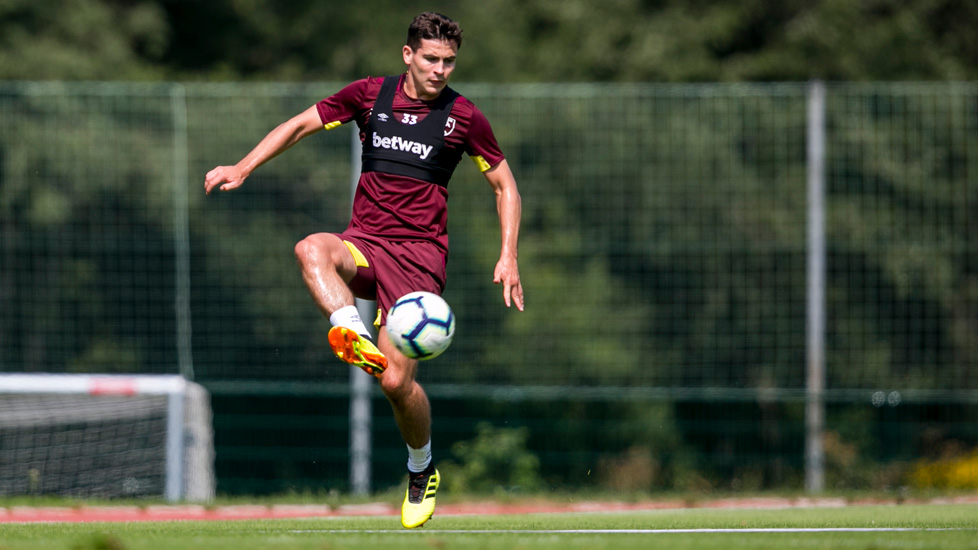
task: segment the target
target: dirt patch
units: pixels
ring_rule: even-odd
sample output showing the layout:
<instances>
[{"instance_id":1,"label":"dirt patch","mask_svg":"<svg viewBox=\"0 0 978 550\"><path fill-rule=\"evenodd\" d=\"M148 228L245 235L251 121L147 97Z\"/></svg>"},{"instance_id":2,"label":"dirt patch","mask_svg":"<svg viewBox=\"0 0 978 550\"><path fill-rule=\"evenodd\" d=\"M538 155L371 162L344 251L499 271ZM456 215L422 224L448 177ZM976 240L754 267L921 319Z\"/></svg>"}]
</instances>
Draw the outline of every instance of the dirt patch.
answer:
<instances>
[{"instance_id":1,"label":"dirt patch","mask_svg":"<svg viewBox=\"0 0 978 550\"><path fill-rule=\"evenodd\" d=\"M351 516L397 516L400 510L388 503L367 504L332 507L325 505L244 505L213 507L194 505L124 506L37 507L17 506L0 509L0 523L67 522L189 521L306 518L319 518ZM691 502L686 500L654 500L635 502L617 502L605 501L566 503L528 502L471 502L439 505L437 514L443 516L636 511L693 508L766 508L770 509L898 504L978 504L978 495L916 501L876 499L849 500L838 498L729 498Z\"/></svg>"}]
</instances>

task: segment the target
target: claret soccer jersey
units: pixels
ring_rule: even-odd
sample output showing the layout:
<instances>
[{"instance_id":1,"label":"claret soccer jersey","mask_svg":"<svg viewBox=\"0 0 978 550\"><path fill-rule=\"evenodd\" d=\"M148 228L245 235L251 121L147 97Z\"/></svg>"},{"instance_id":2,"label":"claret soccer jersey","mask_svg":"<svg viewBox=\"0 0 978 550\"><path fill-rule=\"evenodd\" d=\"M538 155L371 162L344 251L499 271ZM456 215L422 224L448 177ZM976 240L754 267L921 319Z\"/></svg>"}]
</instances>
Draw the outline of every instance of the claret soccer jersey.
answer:
<instances>
[{"instance_id":1,"label":"claret soccer jersey","mask_svg":"<svg viewBox=\"0 0 978 550\"><path fill-rule=\"evenodd\" d=\"M379 104L373 113L385 79L373 77L353 82L335 94L317 103L318 112L326 129L332 129L351 120L359 126L361 142L366 140L364 166L354 200L352 218L346 234L378 235L391 240L418 241L432 241L446 252L448 247L447 222L448 177L461 156L466 155L472 158L481 171L488 170L504 159L487 120L474 104L446 88L438 99L431 101L412 99L403 94L403 76L389 82L387 101L392 113ZM430 113L433 124L423 124ZM455 101L449 102L448 93Z\"/></svg>"}]
</instances>

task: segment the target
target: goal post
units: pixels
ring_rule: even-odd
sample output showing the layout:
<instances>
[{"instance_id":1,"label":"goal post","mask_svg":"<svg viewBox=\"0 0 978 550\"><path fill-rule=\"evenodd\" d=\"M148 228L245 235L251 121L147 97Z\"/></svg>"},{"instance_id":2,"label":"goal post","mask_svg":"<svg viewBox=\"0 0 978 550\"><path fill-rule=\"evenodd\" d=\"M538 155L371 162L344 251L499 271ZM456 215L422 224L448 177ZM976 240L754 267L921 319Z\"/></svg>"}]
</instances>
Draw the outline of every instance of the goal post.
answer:
<instances>
[{"instance_id":1,"label":"goal post","mask_svg":"<svg viewBox=\"0 0 978 550\"><path fill-rule=\"evenodd\" d=\"M0 374L0 496L50 494L81 497L140 497L161 496L168 501L207 502L215 496L213 430L209 395L206 388L177 375L27 374Z\"/></svg>"}]
</instances>

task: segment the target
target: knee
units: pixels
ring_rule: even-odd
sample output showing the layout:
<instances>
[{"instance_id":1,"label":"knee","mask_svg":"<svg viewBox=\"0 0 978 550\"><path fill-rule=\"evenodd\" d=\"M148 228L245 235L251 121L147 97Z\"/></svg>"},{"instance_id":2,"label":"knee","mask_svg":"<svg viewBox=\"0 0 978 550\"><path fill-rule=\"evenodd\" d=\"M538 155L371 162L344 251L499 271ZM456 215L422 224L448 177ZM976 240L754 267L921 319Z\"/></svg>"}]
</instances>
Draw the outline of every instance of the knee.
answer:
<instances>
[{"instance_id":1,"label":"knee","mask_svg":"<svg viewBox=\"0 0 978 550\"><path fill-rule=\"evenodd\" d=\"M328 239L321 235L317 234L308 236L297 243L294 248L294 252L297 262L302 266L321 265L333 263L334 255L331 244Z\"/></svg>"},{"instance_id":2,"label":"knee","mask_svg":"<svg viewBox=\"0 0 978 550\"><path fill-rule=\"evenodd\" d=\"M296 259L300 265L306 265L311 263L315 263L317 258L321 254L320 247L316 242L314 238L311 236L303 239L295 245L294 252Z\"/></svg>"},{"instance_id":3,"label":"knee","mask_svg":"<svg viewBox=\"0 0 978 550\"><path fill-rule=\"evenodd\" d=\"M406 376L397 369L388 368L380 378L380 386L385 395L391 402L398 403L407 400L413 390L415 384L413 379Z\"/></svg>"}]
</instances>

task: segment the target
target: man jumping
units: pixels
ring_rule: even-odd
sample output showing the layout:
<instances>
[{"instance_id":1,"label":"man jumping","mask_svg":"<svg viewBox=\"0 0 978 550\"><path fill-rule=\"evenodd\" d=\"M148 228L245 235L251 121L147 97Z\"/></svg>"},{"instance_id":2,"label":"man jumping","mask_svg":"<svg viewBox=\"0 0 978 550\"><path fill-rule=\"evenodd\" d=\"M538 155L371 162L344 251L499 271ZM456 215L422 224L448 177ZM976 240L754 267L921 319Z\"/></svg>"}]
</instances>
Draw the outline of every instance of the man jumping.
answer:
<instances>
[{"instance_id":1,"label":"man jumping","mask_svg":"<svg viewBox=\"0 0 978 550\"><path fill-rule=\"evenodd\" d=\"M216 167L205 175L205 192L236 190L253 171L309 135L355 120L363 143L362 170L354 199L352 218L345 232L312 234L296 244L295 253L303 278L316 305L332 322L327 340L337 357L377 377L394 411L395 419L408 449L408 484L400 519L406 529L421 526L433 515L439 475L431 459L431 415L428 397L415 379L419 362L398 352L382 329L374 343L355 306L355 297L378 301L377 327L383 327L389 309L401 295L420 290L441 294L445 286L448 245L447 226L448 183L463 154L471 157L495 194L501 230L501 252L493 274L494 283L502 285L504 304L523 310L524 300L516 257L522 200L514 177L485 116L468 100L447 86L463 38L459 23L439 14L426 11L412 20L402 54L407 70L401 75L365 78L352 83L275 128L236 165Z\"/></svg>"}]
</instances>

